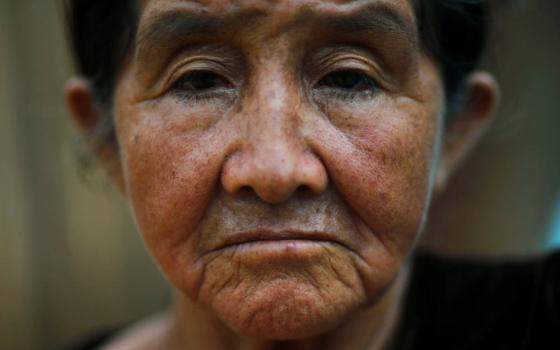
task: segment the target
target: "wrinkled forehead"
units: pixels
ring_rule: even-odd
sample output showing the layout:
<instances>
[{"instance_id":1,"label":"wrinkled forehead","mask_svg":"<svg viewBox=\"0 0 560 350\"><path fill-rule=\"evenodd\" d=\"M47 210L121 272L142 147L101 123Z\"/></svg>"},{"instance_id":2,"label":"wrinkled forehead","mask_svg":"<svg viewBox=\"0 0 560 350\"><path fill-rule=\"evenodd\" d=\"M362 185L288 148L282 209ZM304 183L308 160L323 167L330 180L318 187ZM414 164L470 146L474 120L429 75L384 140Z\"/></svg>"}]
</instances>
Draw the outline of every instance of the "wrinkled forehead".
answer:
<instances>
[{"instance_id":1,"label":"wrinkled forehead","mask_svg":"<svg viewBox=\"0 0 560 350\"><path fill-rule=\"evenodd\" d=\"M184 37L203 33L234 32L241 29L253 33L254 24L258 24L259 30L274 35L286 32L289 28L294 29L302 28L307 25L312 25L337 33L369 33L390 32L397 42L405 43L415 49L419 48L418 32L411 0L279 0L143 0L137 42L138 47L157 46L170 37Z\"/></svg>"},{"instance_id":2,"label":"wrinkled forehead","mask_svg":"<svg viewBox=\"0 0 560 350\"><path fill-rule=\"evenodd\" d=\"M202 16L210 16L229 17L235 15L240 16L258 16L272 18L279 21L291 21L305 19L306 16L344 16L374 9L379 9L389 12L411 26L415 24L412 0L141 0L142 22L146 22L164 12L177 11L189 11Z\"/></svg>"}]
</instances>

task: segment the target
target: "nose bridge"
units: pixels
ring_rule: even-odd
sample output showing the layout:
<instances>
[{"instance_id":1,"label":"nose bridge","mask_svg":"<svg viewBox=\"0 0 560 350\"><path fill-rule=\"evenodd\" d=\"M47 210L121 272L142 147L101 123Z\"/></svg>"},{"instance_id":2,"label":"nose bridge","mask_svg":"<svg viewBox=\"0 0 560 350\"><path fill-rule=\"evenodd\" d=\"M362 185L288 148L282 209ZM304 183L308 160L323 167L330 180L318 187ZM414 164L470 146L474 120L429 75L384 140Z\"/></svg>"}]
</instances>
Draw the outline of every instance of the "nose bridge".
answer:
<instances>
[{"instance_id":1,"label":"nose bridge","mask_svg":"<svg viewBox=\"0 0 560 350\"><path fill-rule=\"evenodd\" d=\"M295 87L282 72L270 69L262 71L259 81L255 83L255 92L246 115L249 133L244 158L252 174L247 174L245 181L259 196L264 197L269 201L282 201L294 192L302 183L297 171L301 169L298 165L305 150L305 146L298 134L299 118L297 108L297 92L290 90Z\"/></svg>"},{"instance_id":2,"label":"nose bridge","mask_svg":"<svg viewBox=\"0 0 560 350\"><path fill-rule=\"evenodd\" d=\"M301 122L298 109L299 104L297 91L293 91L295 84L289 82L281 73L263 72L262 81L256 84L255 94L251 100L246 117L248 135L248 147L259 162L263 163L283 162L285 166L293 166L294 157L296 152L301 152L304 146L298 131L300 122Z\"/></svg>"},{"instance_id":3,"label":"nose bridge","mask_svg":"<svg viewBox=\"0 0 560 350\"><path fill-rule=\"evenodd\" d=\"M226 162L222 176L222 183L227 192L234 194L240 190L249 188L263 200L272 203L282 202L288 198L300 187L305 187L317 193L321 193L326 185L326 172L319 159L312 155L305 140L300 133L302 119L300 113L301 104L298 88L285 73L271 69L265 70L254 79L245 99L245 105L240 114L246 131L242 145Z\"/></svg>"}]
</instances>

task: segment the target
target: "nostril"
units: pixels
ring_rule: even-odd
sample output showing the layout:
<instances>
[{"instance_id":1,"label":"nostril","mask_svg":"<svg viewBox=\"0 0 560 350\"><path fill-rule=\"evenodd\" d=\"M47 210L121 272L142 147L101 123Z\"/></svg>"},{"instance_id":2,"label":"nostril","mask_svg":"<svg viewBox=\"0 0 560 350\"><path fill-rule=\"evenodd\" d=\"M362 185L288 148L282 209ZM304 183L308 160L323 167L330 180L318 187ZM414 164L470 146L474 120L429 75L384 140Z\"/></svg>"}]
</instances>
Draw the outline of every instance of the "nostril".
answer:
<instances>
[{"instance_id":1,"label":"nostril","mask_svg":"<svg viewBox=\"0 0 560 350\"><path fill-rule=\"evenodd\" d=\"M316 196L316 195L315 191L309 186L304 184L297 187L295 193L301 196L306 198Z\"/></svg>"},{"instance_id":2,"label":"nostril","mask_svg":"<svg viewBox=\"0 0 560 350\"><path fill-rule=\"evenodd\" d=\"M301 154L294 153L293 149L287 148L274 149L268 153L261 149L248 151L227 158L222 170L221 181L224 190L231 195L242 197L249 197L256 196L265 202L274 203L283 202L293 195L297 195L309 198L321 194L325 189L328 183L327 172L320 159L313 154L305 152Z\"/></svg>"},{"instance_id":3,"label":"nostril","mask_svg":"<svg viewBox=\"0 0 560 350\"><path fill-rule=\"evenodd\" d=\"M255 193L251 186L247 185L243 185L238 189L237 194L240 196L247 196L254 195Z\"/></svg>"}]
</instances>

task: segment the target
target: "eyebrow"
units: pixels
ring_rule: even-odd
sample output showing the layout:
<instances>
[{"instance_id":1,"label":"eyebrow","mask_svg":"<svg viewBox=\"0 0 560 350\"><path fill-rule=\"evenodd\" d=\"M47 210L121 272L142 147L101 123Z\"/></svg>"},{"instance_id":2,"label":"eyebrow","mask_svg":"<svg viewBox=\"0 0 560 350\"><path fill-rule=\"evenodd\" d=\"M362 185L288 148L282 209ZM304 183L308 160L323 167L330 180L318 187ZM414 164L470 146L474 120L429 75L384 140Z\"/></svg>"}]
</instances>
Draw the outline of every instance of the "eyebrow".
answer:
<instances>
[{"instance_id":1,"label":"eyebrow","mask_svg":"<svg viewBox=\"0 0 560 350\"><path fill-rule=\"evenodd\" d=\"M230 29L240 26L250 26L266 15L261 12L255 11L241 11L225 16L202 16L189 10L177 9L160 13L149 21L145 28L140 30L137 36L136 47L162 47L173 41L195 36L208 36L223 33ZM385 5L372 4L352 13L339 15L329 14L318 14L310 10L301 12L296 19L299 23L314 19L327 29L348 34L360 32L385 32L398 34L414 47L418 47L418 34L415 24L407 20L395 10Z\"/></svg>"},{"instance_id":2,"label":"eyebrow","mask_svg":"<svg viewBox=\"0 0 560 350\"><path fill-rule=\"evenodd\" d=\"M202 16L194 12L182 9L178 10L167 11L157 15L154 19L150 20L145 29L140 30L137 36L136 47L149 46L161 46L173 40L188 37L199 35L214 35L236 26L241 25L248 25L255 22L260 15L259 13L253 11L249 12L238 12L227 16Z\"/></svg>"},{"instance_id":3,"label":"eyebrow","mask_svg":"<svg viewBox=\"0 0 560 350\"><path fill-rule=\"evenodd\" d=\"M407 20L401 15L390 7L376 5L372 5L360 10L357 14L353 14L338 16L330 15L322 18L327 24L327 26L336 31L340 31L345 33L366 32L385 32L397 34L404 37L412 46L418 47L418 32L415 24Z\"/></svg>"}]
</instances>

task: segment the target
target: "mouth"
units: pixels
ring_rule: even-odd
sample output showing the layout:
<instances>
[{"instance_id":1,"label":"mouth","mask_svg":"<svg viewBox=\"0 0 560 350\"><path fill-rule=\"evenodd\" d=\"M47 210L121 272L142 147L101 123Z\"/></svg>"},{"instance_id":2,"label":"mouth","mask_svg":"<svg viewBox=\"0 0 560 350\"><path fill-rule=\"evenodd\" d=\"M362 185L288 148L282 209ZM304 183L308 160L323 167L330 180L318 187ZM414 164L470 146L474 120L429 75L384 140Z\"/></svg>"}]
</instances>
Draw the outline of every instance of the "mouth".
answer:
<instances>
[{"instance_id":1,"label":"mouth","mask_svg":"<svg viewBox=\"0 0 560 350\"><path fill-rule=\"evenodd\" d=\"M295 230L281 231L274 231L265 230L261 231L237 232L229 235L214 251L233 249L270 248L275 250L280 249L291 251L295 251L315 247L326 244L339 246L348 249L348 247L333 235L326 232L318 231L299 231Z\"/></svg>"}]
</instances>

